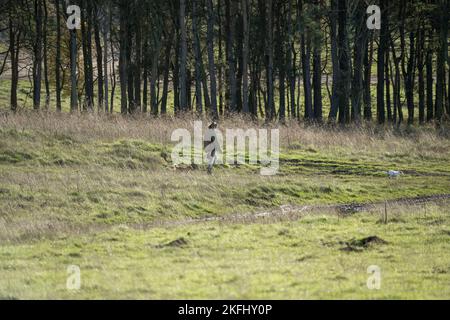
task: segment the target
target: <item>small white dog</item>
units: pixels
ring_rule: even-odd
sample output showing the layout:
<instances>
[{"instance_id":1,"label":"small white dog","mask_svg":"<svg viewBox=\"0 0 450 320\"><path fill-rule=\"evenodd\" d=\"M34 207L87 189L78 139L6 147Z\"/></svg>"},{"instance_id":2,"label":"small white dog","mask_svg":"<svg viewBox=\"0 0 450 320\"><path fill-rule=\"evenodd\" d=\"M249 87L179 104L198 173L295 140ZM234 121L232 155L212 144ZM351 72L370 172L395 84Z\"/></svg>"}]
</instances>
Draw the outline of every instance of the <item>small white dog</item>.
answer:
<instances>
[{"instance_id":1,"label":"small white dog","mask_svg":"<svg viewBox=\"0 0 450 320\"><path fill-rule=\"evenodd\" d=\"M389 178L398 178L399 176L403 174L403 172L402 171L398 171L390 170L391 171L386 172Z\"/></svg>"}]
</instances>

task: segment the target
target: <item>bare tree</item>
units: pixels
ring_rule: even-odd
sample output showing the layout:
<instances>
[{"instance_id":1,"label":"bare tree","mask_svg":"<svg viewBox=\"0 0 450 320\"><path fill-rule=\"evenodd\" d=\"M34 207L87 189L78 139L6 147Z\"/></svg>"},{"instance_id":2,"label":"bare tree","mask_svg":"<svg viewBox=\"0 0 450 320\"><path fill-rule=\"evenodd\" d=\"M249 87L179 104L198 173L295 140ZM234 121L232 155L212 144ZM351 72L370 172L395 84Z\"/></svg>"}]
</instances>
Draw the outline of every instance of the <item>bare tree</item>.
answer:
<instances>
[{"instance_id":1,"label":"bare tree","mask_svg":"<svg viewBox=\"0 0 450 320\"><path fill-rule=\"evenodd\" d=\"M180 0L180 8L179 12L180 16L179 15L180 22L179 20L180 28L180 104L181 110L187 110L187 90L186 85L187 51L187 41L185 15L185 8L186 10L185 0Z\"/></svg>"},{"instance_id":2,"label":"bare tree","mask_svg":"<svg viewBox=\"0 0 450 320\"><path fill-rule=\"evenodd\" d=\"M215 22L214 15L213 4L212 0L207 0L208 11L207 34L207 44L209 67L211 99L211 112L212 116L216 118L218 117L217 106L217 100L216 77L215 69L214 46L214 26Z\"/></svg>"}]
</instances>

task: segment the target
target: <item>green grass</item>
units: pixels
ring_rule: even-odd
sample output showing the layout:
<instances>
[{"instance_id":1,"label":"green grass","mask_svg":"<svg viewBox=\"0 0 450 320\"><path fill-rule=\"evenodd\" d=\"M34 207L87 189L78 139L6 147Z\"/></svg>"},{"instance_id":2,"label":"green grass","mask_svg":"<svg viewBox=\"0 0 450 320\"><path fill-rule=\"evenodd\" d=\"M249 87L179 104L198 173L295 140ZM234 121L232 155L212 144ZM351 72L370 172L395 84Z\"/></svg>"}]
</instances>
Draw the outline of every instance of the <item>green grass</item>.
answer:
<instances>
[{"instance_id":1,"label":"green grass","mask_svg":"<svg viewBox=\"0 0 450 320\"><path fill-rule=\"evenodd\" d=\"M338 150L332 153L314 151L310 148L282 151L279 175L271 177L260 176L257 166L221 166L216 169L214 180L206 175L204 167L188 171L174 171L170 161L170 146L151 143L140 140L122 139L110 142L94 140L82 141L60 133L50 135L37 132L10 130L0 130L0 209L4 216L10 217L5 223L7 231L0 234L3 239L40 236L47 234L41 229L51 228L50 234L67 231L75 226L82 229L100 225L147 223L163 220L217 216L246 212L253 212L288 204L328 204L376 201L448 193L450 182L450 163L438 155L425 157L416 155L392 154L366 155L367 159L341 154ZM391 168L398 168L408 173L400 179L387 179L385 172ZM26 221L28 226L24 230L20 225Z\"/></svg>"},{"instance_id":2,"label":"green grass","mask_svg":"<svg viewBox=\"0 0 450 320\"><path fill-rule=\"evenodd\" d=\"M233 224L206 223L168 228L157 228L138 231L122 226L115 227L107 231L86 235L61 237L53 241L45 240L23 244L9 244L0 246L0 297L7 298L71 299L126 298L151 299L329 299L450 299L450 217L447 209L429 206L426 215L421 208L395 209L390 223L380 224L380 216L376 212L360 214L341 219L333 215L319 214L305 217L299 220L269 223ZM79 291L68 291L66 287L68 265L78 265L81 271L81 287ZM346 242L374 235L384 239L388 244L373 244L346 251ZM379 290L369 290L366 283L369 276L367 267L377 265L381 271L381 286ZM179 238L185 239L179 246L166 245Z\"/></svg>"},{"instance_id":3,"label":"green grass","mask_svg":"<svg viewBox=\"0 0 450 320\"><path fill-rule=\"evenodd\" d=\"M358 214L344 219L327 210L298 220L267 223L231 223L205 222L192 225L176 224L187 220L275 210L284 205L363 203L449 193L450 179L449 142L447 138L419 132L395 136L342 132L320 132L313 129L281 129L282 145L279 174L271 177L261 177L257 166L217 166L212 180L203 167L175 170L170 160L171 145L167 140L156 138L158 133L187 124L167 122L156 128L155 122L110 120L98 118L47 118L31 114L1 118L0 144L0 298L343 298L449 298L449 205L430 206L425 214L422 207L390 209L390 222L386 225L379 223L381 211ZM82 273L82 291L70 292L65 289L67 265L80 265ZM349 252L343 251L344 242L375 235L389 242ZM380 265L384 281L380 291L370 291L365 285L368 265ZM388 179L383 172L390 169L404 170L405 175L398 179ZM182 237L188 242L184 247L160 246Z\"/></svg>"}]
</instances>

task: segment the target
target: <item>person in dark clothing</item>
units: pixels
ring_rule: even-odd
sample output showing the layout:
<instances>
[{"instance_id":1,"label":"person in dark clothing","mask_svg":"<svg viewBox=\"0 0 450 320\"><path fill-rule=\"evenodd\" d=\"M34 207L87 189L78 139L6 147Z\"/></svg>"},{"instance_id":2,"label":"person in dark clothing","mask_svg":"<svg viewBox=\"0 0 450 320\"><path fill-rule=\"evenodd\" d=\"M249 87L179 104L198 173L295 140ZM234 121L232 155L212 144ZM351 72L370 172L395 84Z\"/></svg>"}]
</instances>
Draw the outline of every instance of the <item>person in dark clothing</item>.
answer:
<instances>
[{"instance_id":1,"label":"person in dark clothing","mask_svg":"<svg viewBox=\"0 0 450 320\"><path fill-rule=\"evenodd\" d=\"M217 128L217 124L214 120L208 127L208 132L204 139L205 141L205 149L207 153L207 157L208 165L207 170L208 174L212 174L212 170L215 163L217 159L217 145L216 138L217 140L215 129Z\"/></svg>"}]
</instances>

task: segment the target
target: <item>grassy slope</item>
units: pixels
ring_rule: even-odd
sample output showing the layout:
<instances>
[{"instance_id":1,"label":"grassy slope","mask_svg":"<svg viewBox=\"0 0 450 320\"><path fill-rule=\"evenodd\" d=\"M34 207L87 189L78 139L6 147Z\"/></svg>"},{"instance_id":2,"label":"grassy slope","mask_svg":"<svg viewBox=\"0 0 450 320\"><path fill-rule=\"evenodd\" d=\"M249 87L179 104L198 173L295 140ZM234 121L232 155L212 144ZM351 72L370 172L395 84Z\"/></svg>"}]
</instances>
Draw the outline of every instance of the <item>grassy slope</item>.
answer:
<instances>
[{"instance_id":1,"label":"grassy slope","mask_svg":"<svg viewBox=\"0 0 450 320\"><path fill-rule=\"evenodd\" d=\"M48 240L20 245L5 245L0 248L0 296L6 298L171 298L248 299L253 298L288 299L339 298L350 299L371 298L431 298L450 299L450 241L450 216L441 208L429 207L426 214L420 209L409 209L405 211L395 211L395 218L386 225L379 223L379 216L366 214L341 219L327 215L308 216L298 221L269 224L226 224L210 223L172 228L161 228L139 231L118 227L108 231L89 235L62 237L55 241ZM354 252L345 252L343 242L376 234L389 244L374 244ZM73 264L81 267L81 291L66 291L66 267ZM367 267L377 265L381 270L381 290L368 290L366 283L368 278ZM182 236L188 243L179 247L159 247Z\"/></svg>"},{"instance_id":2,"label":"grassy slope","mask_svg":"<svg viewBox=\"0 0 450 320\"><path fill-rule=\"evenodd\" d=\"M70 297L212 298L223 297L227 298L400 297L448 297L449 266L447 241L449 226L448 207L435 209L432 216L423 218L415 208L402 222L382 226L376 223L378 217L358 216L339 221L334 217L312 217L301 221L267 225L219 225L215 223L140 231L134 230L153 222L259 211L288 204L367 202L413 196L449 193L450 173L448 140L439 140L439 145L426 144L416 149L414 140L399 140L389 147L376 148L367 143L353 148L343 138L341 146L330 148L315 144L296 142L283 146L279 176L262 178L255 167L219 167L212 181L203 170L174 171L167 160L171 147L165 143L148 142L141 138L120 137L107 139L95 136L95 127L90 128L93 138L52 130L23 129L9 124L0 129L0 238L3 244L0 248L0 296L25 298ZM354 253L341 252L339 242L372 234L385 238L390 244ZM378 263L386 272L386 290L375 293L364 288L367 265ZM83 273L83 290L73 295L64 289L67 264L79 264ZM181 237L189 240L186 248L154 248L159 244ZM404 170L407 174L399 180L388 180L382 172L393 168Z\"/></svg>"},{"instance_id":3,"label":"grassy slope","mask_svg":"<svg viewBox=\"0 0 450 320\"><path fill-rule=\"evenodd\" d=\"M139 140L120 140L111 142L75 140L65 135L47 135L36 132L1 130L0 159L1 175L0 185L1 211L10 218L6 221L6 238L42 236L47 228L51 234L69 228L121 223L135 224L152 222L156 220L211 216L262 210L286 204L304 204L364 202L447 193L450 182L450 168L448 163L439 158L429 157L423 158L404 154L355 157L351 154L322 153L310 148L282 152L279 176L263 177L258 174L258 169L250 166L217 168L215 179L210 179L202 169L184 172L174 172L169 161L170 147L149 143ZM399 168L407 172L407 176L397 180L388 180L383 172L391 168ZM22 228L23 223L27 223L27 229ZM1 233L0 238L5 238L5 233Z\"/></svg>"}]
</instances>

